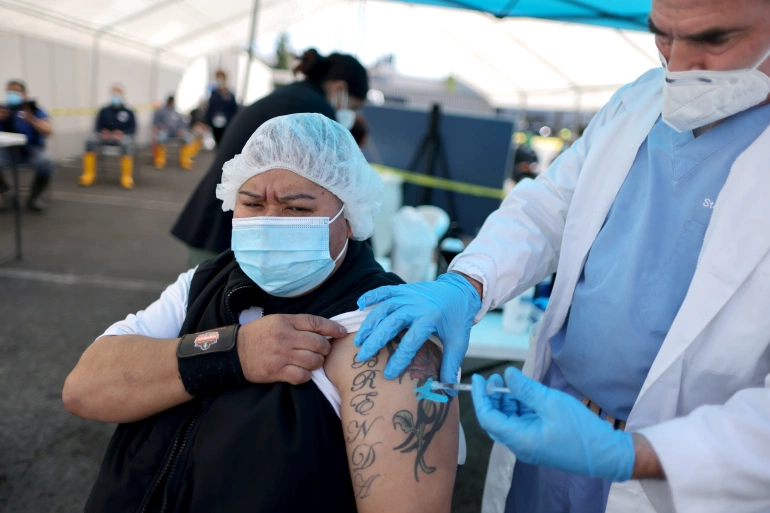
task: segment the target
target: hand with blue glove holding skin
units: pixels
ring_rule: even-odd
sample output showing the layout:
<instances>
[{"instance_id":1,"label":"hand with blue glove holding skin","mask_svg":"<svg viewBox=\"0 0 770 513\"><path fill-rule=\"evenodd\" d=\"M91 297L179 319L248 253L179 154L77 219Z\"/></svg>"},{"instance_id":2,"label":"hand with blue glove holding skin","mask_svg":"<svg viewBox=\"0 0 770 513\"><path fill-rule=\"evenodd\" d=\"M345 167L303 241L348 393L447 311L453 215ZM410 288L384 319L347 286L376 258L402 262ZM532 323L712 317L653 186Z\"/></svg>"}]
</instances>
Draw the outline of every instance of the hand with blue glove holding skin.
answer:
<instances>
[{"instance_id":1,"label":"hand with blue glove holding skin","mask_svg":"<svg viewBox=\"0 0 770 513\"><path fill-rule=\"evenodd\" d=\"M505 373L505 382L511 394L486 394L487 381L479 375L473 375L473 400L479 422L493 440L504 445L515 454L518 459L528 464L549 466L571 473L606 479L615 482L626 481L632 477L636 458L634 442L630 433L614 429L608 422L599 418L580 402L565 393L547 387L525 376L517 368L508 368ZM496 387L503 383L499 376L492 376L488 381Z\"/></svg>"},{"instance_id":2,"label":"hand with blue glove holding skin","mask_svg":"<svg viewBox=\"0 0 770 513\"><path fill-rule=\"evenodd\" d=\"M378 288L363 295L357 302L361 310L372 305L378 304L368 315L355 336L355 345L360 348L357 358L360 362L369 359L404 329L408 329L395 353L390 359L384 373L386 379L392 379L400 375L411 361L419 349L433 333L442 341L444 347L440 378L442 382L456 383L459 369L468 347L473 319L481 307L481 300L477 291L468 279L457 273L450 272L440 276L436 281Z\"/></svg>"}]
</instances>

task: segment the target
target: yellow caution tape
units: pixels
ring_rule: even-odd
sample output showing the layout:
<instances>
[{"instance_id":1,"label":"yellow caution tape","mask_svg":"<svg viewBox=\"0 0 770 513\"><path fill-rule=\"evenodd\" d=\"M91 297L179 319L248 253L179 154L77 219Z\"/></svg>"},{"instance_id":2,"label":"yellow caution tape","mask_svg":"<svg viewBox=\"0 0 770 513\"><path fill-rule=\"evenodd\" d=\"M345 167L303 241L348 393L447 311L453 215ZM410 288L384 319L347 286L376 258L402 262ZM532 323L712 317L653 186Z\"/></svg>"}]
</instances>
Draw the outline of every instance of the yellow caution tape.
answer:
<instances>
[{"instance_id":1,"label":"yellow caution tape","mask_svg":"<svg viewBox=\"0 0 770 513\"><path fill-rule=\"evenodd\" d=\"M421 186L445 190L474 196L485 197L501 200L505 198L506 192L502 189L477 185L423 174L389 167L377 164L371 164L379 173L390 173L398 176L406 182Z\"/></svg>"},{"instance_id":2,"label":"yellow caution tape","mask_svg":"<svg viewBox=\"0 0 770 513\"><path fill-rule=\"evenodd\" d=\"M98 108L55 108L48 111L49 115L53 117L63 117L86 116L96 116L100 109ZM154 111L154 106L151 102L147 104L142 104L130 107L135 112Z\"/></svg>"},{"instance_id":3,"label":"yellow caution tape","mask_svg":"<svg viewBox=\"0 0 770 513\"><path fill-rule=\"evenodd\" d=\"M90 108L58 108L56 109L52 109L48 112L50 116L56 117L79 116L94 116L98 113L98 109Z\"/></svg>"}]
</instances>

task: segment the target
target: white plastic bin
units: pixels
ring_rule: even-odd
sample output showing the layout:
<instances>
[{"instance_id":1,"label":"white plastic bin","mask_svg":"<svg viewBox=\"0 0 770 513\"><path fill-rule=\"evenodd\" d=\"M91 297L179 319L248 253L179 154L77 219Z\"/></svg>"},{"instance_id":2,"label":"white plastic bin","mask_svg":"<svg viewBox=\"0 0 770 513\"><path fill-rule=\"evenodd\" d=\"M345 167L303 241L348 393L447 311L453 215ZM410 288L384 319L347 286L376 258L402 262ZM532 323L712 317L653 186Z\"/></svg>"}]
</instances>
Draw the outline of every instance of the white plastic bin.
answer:
<instances>
[{"instance_id":1,"label":"white plastic bin","mask_svg":"<svg viewBox=\"0 0 770 513\"><path fill-rule=\"evenodd\" d=\"M373 250L376 258L381 258L387 256L390 252L393 246L393 233L392 222L394 217L403 203L403 197L402 188L403 180L398 175L391 173L381 173L380 175L384 185L384 191L382 205L379 211L374 214L374 234L372 238Z\"/></svg>"},{"instance_id":2,"label":"white plastic bin","mask_svg":"<svg viewBox=\"0 0 770 513\"><path fill-rule=\"evenodd\" d=\"M438 241L434 231L424 218L414 207L404 206L395 215L392 222L394 246L391 259L392 271L398 275L408 283L424 281L432 279L431 272L435 267L433 263L433 258Z\"/></svg>"}]
</instances>

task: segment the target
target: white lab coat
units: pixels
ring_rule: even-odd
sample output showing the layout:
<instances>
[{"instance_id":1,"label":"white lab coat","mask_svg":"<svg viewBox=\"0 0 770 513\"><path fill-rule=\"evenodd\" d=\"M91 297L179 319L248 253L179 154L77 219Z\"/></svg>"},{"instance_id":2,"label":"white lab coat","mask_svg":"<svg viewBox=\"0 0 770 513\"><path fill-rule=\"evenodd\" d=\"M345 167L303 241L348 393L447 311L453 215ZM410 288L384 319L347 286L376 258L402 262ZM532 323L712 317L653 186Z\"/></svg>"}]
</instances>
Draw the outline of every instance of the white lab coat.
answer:
<instances>
[{"instance_id":1,"label":"white lab coat","mask_svg":"<svg viewBox=\"0 0 770 513\"><path fill-rule=\"evenodd\" d=\"M642 433L654 445L668 480L631 481L612 485L607 510L614 513L651 512L732 513L770 511L770 132L769 128L736 160L715 205L692 282L683 303L650 370L628 419L627 431ZM562 327L588 253L642 143L661 112L662 70L656 68L620 90L595 117L582 138L552 164L543 176L519 184L485 223L479 235L452 264L452 269L468 274L484 283L484 294L480 316L524 291L555 270L559 273L547 311L532 344L524 372L541 381L552 361L549 340ZM490 461L483 512L502 512L510 483L514 456L497 443Z\"/></svg>"}]
</instances>

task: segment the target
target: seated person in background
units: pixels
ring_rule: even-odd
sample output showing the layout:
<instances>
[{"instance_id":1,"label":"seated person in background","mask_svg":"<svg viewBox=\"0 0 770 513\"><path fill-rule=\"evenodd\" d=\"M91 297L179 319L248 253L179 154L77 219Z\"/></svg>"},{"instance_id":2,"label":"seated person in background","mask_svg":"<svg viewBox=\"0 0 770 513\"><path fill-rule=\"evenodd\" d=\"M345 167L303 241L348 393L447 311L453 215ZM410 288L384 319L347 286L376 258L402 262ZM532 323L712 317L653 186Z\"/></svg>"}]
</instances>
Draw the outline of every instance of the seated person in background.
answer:
<instances>
[{"instance_id":1,"label":"seated person in background","mask_svg":"<svg viewBox=\"0 0 770 513\"><path fill-rule=\"evenodd\" d=\"M6 86L6 98L5 105L0 107L0 131L19 133L26 135L27 139L26 145L16 149L20 158L19 164L34 167L35 175L27 202L27 209L41 213L46 207L40 196L48 186L54 167L52 159L45 150L46 137L53 133L53 125L46 112L33 101L28 98L25 84L19 80L10 80ZM3 169L11 166L11 148L0 148L0 211L11 207L13 200L13 193L3 176Z\"/></svg>"},{"instance_id":2,"label":"seated person in background","mask_svg":"<svg viewBox=\"0 0 770 513\"><path fill-rule=\"evenodd\" d=\"M155 168L161 169L166 165L166 142L171 139L179 139L182 143L179 152L179 162L182 169L190 170L194 167L192 158L195 152L194 135L189 131L183 118L175 109L175 96L168 96L165 106L157 110L153 115L152 144Z\"/></svg>"},{"instance_id":3,"label":"seated person in background","mask_svg":"<svg viewBox=\"0 0 770 513\"><path fill-rule=\"evenodd\" d=\"M190 115L189 128L194 137L194 151L192 157L194 157L200 150L203 145L203 140L210 134L210 129L206 123L207 100L202 98L197 107L190 111Z\"/></svg>"},{"instance_id":4,"label":"seated person in background","mask_svg":"<svg viewBox=\"0 0 770 513\"><path fill-rule=\"evenodd\" d=\"M373 214L382 199L382 184L376 172L368 165L349 131L321 114L296 114L270 119L254 133L241 153L225 164L217 193L225 209L234 209L232 248L182 275L150 307L115 324L89 346L64 384L63 400L68 411L82 417L120 424L113 437L84 511L89 512L159 511L178 512L351 512L396 511L449 512L457 465L459 426L458 401L436 402L417 398L414 389L440 374L441 343L428 342L399 379L384 380L383 370L401 337L392 341L369 361L358 362L352 336L368 313L357 310L360 295L379 286L403 283L396 275L382 271L365 240L373 233Z\"/></svg>"},{"instance_id":5,"label":"seated person in background","mask_svg":"<svg viewBox=\"0 0 770 513\"><path fill-rule=\"evenodd\" d=\"M94 132L86 142L86 152L83 158L83 173L79 179L79 185L84 186L90 186L96 178L96 150L103 145L109 145L120 146L122 151L121 166L121 186L129 190L134 187L133 174L134 135L136 131L136 124L134 112L125 105L123 88L116 84L111 87L109 104L100 110L96 120Z\"/></svg>"}]
</instances>

